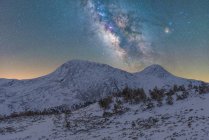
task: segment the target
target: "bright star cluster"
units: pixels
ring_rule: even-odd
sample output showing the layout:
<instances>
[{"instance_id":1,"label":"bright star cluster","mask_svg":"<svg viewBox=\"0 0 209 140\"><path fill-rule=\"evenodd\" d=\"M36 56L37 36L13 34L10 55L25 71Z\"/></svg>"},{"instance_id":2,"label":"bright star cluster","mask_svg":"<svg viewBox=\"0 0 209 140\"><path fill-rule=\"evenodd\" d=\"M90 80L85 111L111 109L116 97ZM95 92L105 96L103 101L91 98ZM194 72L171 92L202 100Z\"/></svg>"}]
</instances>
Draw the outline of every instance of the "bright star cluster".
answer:
<instances>
[{"instance_id":1,"label":"bright star cluster","mask_svg":"<svg viewBox=\"0 0 209 140\"><path fill-rule=\"evenodd\" d=\"M90 18L91 16L92 22L92 28L94 29L96 28L95 32L97 33L100 38L107 46L111 48L118 57L120 59L125 63L129 64L131 66L137 65L137 66L145 63L147 64L152 63L152 50L151 45L143 34L143 22L139 22L139 16L135 15L129 11L118 8L117 5L113 4L108 4L101 0L88 0L86 5L86 9L89 13Z\"/></svg>"}]
</instances>

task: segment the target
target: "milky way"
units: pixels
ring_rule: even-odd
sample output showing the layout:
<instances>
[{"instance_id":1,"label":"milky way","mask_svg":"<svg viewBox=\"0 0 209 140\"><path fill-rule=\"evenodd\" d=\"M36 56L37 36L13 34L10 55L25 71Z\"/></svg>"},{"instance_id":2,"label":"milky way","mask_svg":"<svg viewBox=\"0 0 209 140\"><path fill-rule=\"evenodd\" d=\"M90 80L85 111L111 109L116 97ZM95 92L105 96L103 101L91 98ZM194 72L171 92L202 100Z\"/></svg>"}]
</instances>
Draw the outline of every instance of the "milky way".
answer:
<instances>
[{"instance_id":1,"label":"milky way","mask_svg":"<svg viewBox=\"0 0 209 140\"><path fill-rule=\"evenodd\" d=\"M144 30L143 26L144 22L142 22L141 18L133 12L126 9L122 9L118 7L119 6L113 3L110 4L101 0L88 0L86 3L85 7L88 12L91 18L92 26L92 27L101 39L108 47L112 49L116 56L120 59L125 63L129 64L131 66L139 66L143 64L147 64L152 63L153 58L152 56L153 52L151 47L151 43L147 40L146 41L146 36L143 34Z\"/></svg>"},{"instance_id":2,"label":"milky way","mask_svg":"<svg viewBox=\"0 0 209 140\"><path fill-rule=\"evenodd\" d=\"M209 81L209 38L209 7L209 0L112 0L0 0L0 78L10 78L27 79L45 75L53 71L62 64L67 61L75 59L94 61L99 63L103 63L131 72L137 72L152 64L160 64L172 73L182 77L193 79L200 79L205 81Z\"/></svg>"}]
</instances>

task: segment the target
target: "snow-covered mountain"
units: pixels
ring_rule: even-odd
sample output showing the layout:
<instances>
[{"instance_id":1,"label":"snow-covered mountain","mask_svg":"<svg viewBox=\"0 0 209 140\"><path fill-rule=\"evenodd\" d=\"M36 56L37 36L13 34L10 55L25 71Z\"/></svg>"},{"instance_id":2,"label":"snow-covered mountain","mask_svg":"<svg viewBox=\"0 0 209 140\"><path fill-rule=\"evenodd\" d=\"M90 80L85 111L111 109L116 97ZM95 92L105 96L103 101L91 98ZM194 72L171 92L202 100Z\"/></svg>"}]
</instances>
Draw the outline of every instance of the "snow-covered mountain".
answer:
<instances>
[{"instance_id":1,"label":"snow-covered mountain","mask_svg":"<svg viewBox=\"0 0 209 140\"><path fill-rule=\"evenodd\" d=\"M197 85L201 83L200 81L190 80L177 77L168 72L163 68L159 65L152 65L146 68L142 71L137 73L129 73L113 67L103 64L99 64L94 62L75 60L66 63L61 66L51 74L42 77L29 80L18 80L0 79L0 115L8 115L13 112L22 112L30 110L42 110L47 108L54 107L62 105L72 106L74 104L83 103L87 101L91 101L99 99L106 96L123 89L127 86L131 88L143 88L147 91L154 88L156 86L160 88L167 88L173 86L174 84L179 85L186 85L190 84Z\"/></svg>"},{"instance_id":2,"label":"snow-covered mountain","mask_svg":"<svg viewBox=\"0 0 209 140\"><path fill-rule=\"evenodd\" d=\"M159 65L152 65L137 73L130 73L108 66L108 65L85 61L74 60L66 63L50 74L39 78L28 80L20 80L0 79L0 140L34 140L38 139L67 140L75 139L82 140L95 140L99 139L108 140L115 140L119 139L123 140L135 140L139 139L148 140L163 139L167 140L174 139L180 140L185 139L200 139L204 140L208 139L209 127L208 103L209 95L209 84L198 81L180 78L173 75ZM70 110L57 113L55 109L49 113L47 109L62 106L69 107ZM75 109L70 108L75 104L83 103L97 100ZM145 93L141 90L135 88L143 88ZM116 92L121 94L111 94ZM62 108L57 109L62 111Z\"/></svg>"}]
</instances>

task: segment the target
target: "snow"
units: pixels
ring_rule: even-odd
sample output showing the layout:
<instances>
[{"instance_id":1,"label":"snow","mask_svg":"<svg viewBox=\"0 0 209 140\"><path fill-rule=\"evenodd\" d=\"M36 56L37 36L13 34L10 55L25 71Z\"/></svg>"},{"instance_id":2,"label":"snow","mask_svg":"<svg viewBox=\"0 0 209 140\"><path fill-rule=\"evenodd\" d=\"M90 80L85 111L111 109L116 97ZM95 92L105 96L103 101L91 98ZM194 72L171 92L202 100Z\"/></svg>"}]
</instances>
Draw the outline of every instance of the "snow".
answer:
<instances>
[{"instance_id":1,"label":"snow","mask_svg":"<svg viewBox=\"0 0 209 140\"><path fill-rule=\"evenodd\" d=\"M166 140L175 139L179 140L184 139L208 139L209 131L209 111L208 106L209 94L199 94L193 89L187 89L188 97L182 100L178 100L174 97L174 105L167 105L163 99L163 105L159 107L155 104L155 108L145 109L143 102L136 104L131 104L124 101L122 105L123 112L120 114L114 114L113 109L117 97L113 97L113 102L110 106L110 108L105 110L99 106L98 101L87 106L73 111L69 114L61 114L25 116L1 120L0 127L0 140L19 140L54 139L59 140L74 139L79 140L88 139L95 140L102 139L109 140L122 139L120 140L137 139L144 140L151 139L164 139ZM9 115L13 112L21 112L31 110L37 111L62 105L72 106L72 105L100 99L122 89L127 86L131 88L144 88L148 95L148 90L152 89L156 86L159 88L168 89L172 88L174 84L179 85L184 85L186 88L189 84L196 85L200 85L201 81L190 80L174 76L159 65L152 65L137 73L130 73L102 64L86 61L74 60L66 63L61 66L51 74L41 77L29 80L0 79L0 115ZM103 116L104 112L112 113L110 116ZM175 95L181 95L182 91L178 91Z\"/></svg>"},{"instance_id":2,"label":"snow","mask_svg":"<svg viewBox=\"0 0 209 140\"><path fill-rule=\"evenodd\" d=\"M102 117L103 110L98 106L98 102L75 111L68 115L61 114L57 115L40 116L16 118L2 121L0 125L0 133L1 140L26 139L48 139L55 140L75 139L79 140L88 139L94 140L101 139L108 139L112 140L119 139L123 140L134 139L150 140L159 139L163 139L167 140L174 139L178 140L187 139L201 139L203 140L208 139L209 129L209 111L208 107L209 93L207 94L191 96L184 100L175 101L174 105L168 105L164 104L163 106L144 111L141 110L141 104L126 104L125 106L129 108L129 110L123 114L109 117ZM2 132L6 127L10 127L14 129L11 132L7 131ZM70 123L70 127L66 127L66 120ZM152 122L155 118L158 122ZM132 125L134 121L135 126Z\"/></svg>"},{"instance_id":3,"label":"snow","mask_svg":"<svg viewBox=\"0 0 209 140\"><path fill-rule=\"evenodd\" d=\"M135 73L129 73L110 66L104 64L100 64L93 62L77 60L73 60L66 63L61 66L54 72L48 75L41 77L29 80L14 80L0 79L0 115L8 115L14 112L21 112L29 110L42 110L48 108L64 105L72 106L72 105L100 99L101 98L123 89L123 88L127 86L133 88L144 88L146 92L150 89L152 89L156 86L161 87L159 88L165 87L164 88L172 86L175 84L180 85L187 85L191 83L199 85L200 81L189 80L173 76L163 68L159 65L153 65L147 68L141 72Z\"/></svg>"}]
</instances>

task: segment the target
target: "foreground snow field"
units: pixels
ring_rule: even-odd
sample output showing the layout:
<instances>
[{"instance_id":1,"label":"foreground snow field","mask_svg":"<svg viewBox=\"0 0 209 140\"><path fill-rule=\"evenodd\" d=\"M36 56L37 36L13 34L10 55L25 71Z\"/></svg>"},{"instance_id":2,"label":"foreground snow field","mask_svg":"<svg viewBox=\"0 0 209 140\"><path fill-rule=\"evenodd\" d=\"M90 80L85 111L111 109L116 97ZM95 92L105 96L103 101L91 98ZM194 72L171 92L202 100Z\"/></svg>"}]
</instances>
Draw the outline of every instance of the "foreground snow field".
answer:
<instances>
[{"instance_id":1,"label":"foreground snow field","mask_svg":"<svg viewBox=\"0 0 209 140\"><path fill-rule=\"evenodd\" d=\"M47 139L51 140L55 139L60 140L95 140L102 139L106 140L129 139L144 139L149 140L164 139L168 140L175 139L180 140L187 139L196 140L194 139L203 140L207 140L209 136L209 108L208 106L209 94L205 94L201 95L197 95L191 96L184 100L177 101L172 105L165 104L160 107L156 107L143 111L142 112L141 104L131 105L126 103L126 107L130 109L124 113L107 117L103 117L103 110L99 107L98 102L75 111L69 114L63 114L40 116L24 117L20 117L1 121L0 126L0 136L1 140L47 140Z\"/></svg>"}]
</instances>

